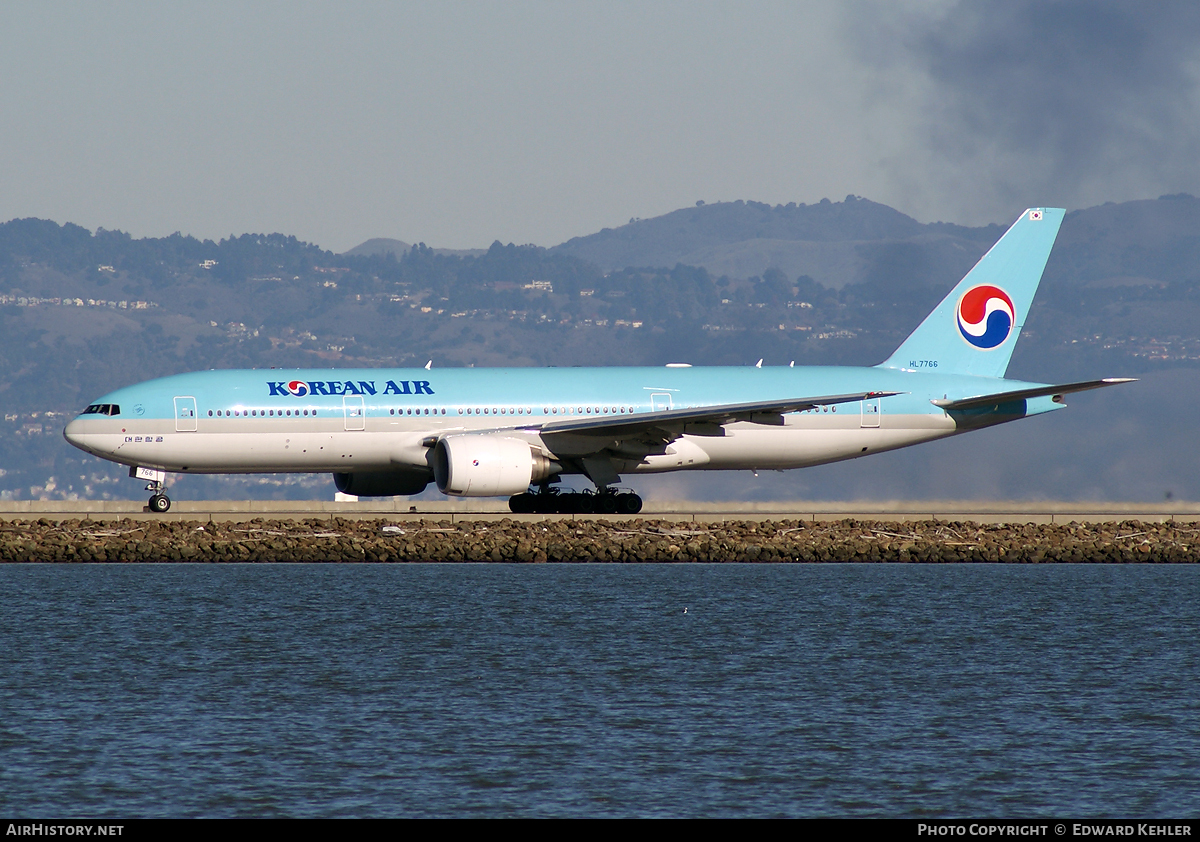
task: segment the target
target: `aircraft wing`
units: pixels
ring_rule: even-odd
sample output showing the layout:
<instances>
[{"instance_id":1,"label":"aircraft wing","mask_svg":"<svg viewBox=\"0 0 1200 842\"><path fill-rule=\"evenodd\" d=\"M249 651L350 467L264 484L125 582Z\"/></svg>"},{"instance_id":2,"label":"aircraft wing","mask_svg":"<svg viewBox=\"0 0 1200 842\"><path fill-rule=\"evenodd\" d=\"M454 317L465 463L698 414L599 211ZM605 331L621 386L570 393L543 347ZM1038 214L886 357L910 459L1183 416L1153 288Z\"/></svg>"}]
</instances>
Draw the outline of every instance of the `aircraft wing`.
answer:
<instances>
[{"instance_id":1,"label":"aircraft wing","mask_svg":"<svg viewBox=\"0 0 1200 842\"><path fill-rule=\"evenodd\" d=\"M1100 388L1135 381L1135 378L1107 378L1097 380L1003 392L957 399L935 399L930 403L945 410L957 410L983 407L1010 401L1022 400L1035 397L1054 396Z\"/></svg>"},{"instance_id":2,"label":"aircraft wing","mask_svg":"<svg viewBox=\"0 0 1200 842\"><path fill-rule=\"evenodd\" d=\"M849 394L707 406L638 413L632 415L577 417L521 427L523 429L536 430L544 434L569 433L585 435L594 434L618 438L642 433L655 428L667 430L707 426L716 427L737 421L742 421L779 426L783 424L782 414L812 409L819 406L847 403L896 395L902 393L889 391L873 391ZM721 435L715 431L709 434ZM698 434L705 434L697 429Z\"/></svg>"}]
</instances>

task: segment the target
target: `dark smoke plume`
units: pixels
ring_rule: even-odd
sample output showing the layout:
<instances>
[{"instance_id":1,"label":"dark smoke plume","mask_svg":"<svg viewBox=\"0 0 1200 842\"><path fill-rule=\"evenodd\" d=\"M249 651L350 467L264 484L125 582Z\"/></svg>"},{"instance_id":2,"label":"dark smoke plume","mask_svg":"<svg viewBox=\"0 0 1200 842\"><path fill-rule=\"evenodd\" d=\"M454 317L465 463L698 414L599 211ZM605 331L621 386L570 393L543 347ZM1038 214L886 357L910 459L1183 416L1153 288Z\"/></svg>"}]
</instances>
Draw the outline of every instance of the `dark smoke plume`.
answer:
<instances>
[{"instance_id":1,"label":"dark smoke plume","mask_svg":"<svg viewBox=\"0 0 1200 842\"><path fill-rule=\"evenodd\" d=\"M942 7L917 6L904 11L889 3L870 7L876 14L864 15L860 5L851 28L881 70L914 70L930 84L923 94L918 135L935 160L971 167L980 188L992 191L994 199L1022 206L1032 194L1074 203L1150 196L1200 188L1200 4L1189 2L1110 2L1092 0L973 0Z\"/></svg>"}]
</instances>

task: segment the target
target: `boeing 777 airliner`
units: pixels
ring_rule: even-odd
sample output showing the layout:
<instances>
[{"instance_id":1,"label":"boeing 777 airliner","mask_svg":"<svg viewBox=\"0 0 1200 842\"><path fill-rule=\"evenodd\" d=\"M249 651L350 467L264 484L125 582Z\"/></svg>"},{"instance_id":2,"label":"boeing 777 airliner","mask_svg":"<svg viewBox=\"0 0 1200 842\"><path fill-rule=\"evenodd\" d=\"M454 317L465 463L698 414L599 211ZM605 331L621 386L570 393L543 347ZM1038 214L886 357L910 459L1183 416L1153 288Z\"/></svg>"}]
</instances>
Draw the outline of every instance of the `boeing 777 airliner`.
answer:
<instances>
[{"instance_id":1,"label":"boeing 777 airliner","mask_svg":"<svg viewBox=\"0 0 1200 842\"><path fill-rule=\"evenodd\" d=\"M433 483L446 495L465 497L509 496L512 511L593 510L636 514L641 498L613 490L621 475L682 470L791 469L838 461L903 447L1059 409L1065 394L1128 381L1111 379L1053 385L1003 379L1065 212L1061 209L1028 209L888 359L875 367L712 367L530 369L211 371L170 376L117 390L92 402L63 432L68 442L96 456L130 466L130 475L148 482L150 510L167 512L166 473L330 472L341 492L362 496L414 495ZM558 494L550 485L564 474L583 474L597 486L596 494Z\"/></svg>"}]
</instances>

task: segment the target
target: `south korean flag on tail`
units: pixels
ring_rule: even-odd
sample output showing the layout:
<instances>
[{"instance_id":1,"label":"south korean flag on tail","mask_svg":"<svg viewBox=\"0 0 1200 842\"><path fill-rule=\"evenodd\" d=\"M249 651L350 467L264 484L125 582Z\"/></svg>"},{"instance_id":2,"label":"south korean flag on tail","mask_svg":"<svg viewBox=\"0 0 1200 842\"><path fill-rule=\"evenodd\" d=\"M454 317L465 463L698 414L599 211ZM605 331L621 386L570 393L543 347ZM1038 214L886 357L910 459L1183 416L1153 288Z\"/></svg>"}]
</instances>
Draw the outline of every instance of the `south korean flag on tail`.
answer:
<instances>
[{"instance_id":1,"label":"south korean flag on tail","mask_svg":"<svg viewBox=\"0 0 1200 842\"><path fill-rule=\"evenodd\" d=\"M1029 219L1032 221L1041 221L1043 217L1043 212L1040 210L1029 210Z\"/></svg>"}]
</instances>

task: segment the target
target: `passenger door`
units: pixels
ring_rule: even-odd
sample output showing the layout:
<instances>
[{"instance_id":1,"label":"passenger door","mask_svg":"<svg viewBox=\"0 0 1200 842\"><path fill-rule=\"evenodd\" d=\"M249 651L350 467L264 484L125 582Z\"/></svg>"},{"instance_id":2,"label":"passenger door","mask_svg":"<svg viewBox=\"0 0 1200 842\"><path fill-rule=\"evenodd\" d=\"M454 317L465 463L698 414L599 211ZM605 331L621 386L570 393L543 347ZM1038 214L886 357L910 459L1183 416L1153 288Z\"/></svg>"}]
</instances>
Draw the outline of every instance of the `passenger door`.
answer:
<instances>
[{"instance_id":1,"label":"passenger door","mask_svg":"<svg viewBox=\"0 0 1200 842\"><path fill-rule=\"evenodd\" d=\"M365 413L364 398L360 396L343 396L345 425L345 431L358 431L365 430Z\"/></svg>"},{"instance_id":2,"label":"passenger door","mask_svg":"<svg viewBox=\"0 0 1200 842\"><path fill-rule=\"evenodd\" d=\"M197 410L196 399L192 396L176 396L174 399L176 431L183 432L197 431Z\"/></svg>"},{"instance_id":3,"label":"passenger door","mask_svg":"<svg viewBox=\"0 0 1200 842\"><path fill-rule=\"evenodd\" d=\"M881 398L873 398L861 401L861 427L866 428L876 428L880 427L881 413Z\"/></svg>"}]
</instances>

